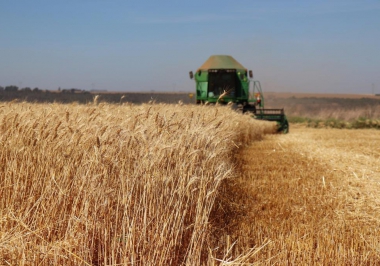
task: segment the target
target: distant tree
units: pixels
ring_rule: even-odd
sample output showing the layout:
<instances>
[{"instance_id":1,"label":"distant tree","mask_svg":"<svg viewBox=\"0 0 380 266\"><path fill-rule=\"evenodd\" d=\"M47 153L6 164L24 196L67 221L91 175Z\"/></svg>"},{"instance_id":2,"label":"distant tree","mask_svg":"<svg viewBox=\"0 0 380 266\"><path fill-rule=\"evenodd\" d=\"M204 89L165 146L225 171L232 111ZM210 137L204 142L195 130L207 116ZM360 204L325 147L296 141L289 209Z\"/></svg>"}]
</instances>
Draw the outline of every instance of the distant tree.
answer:
<instances>
[{"instance_id":1,"label":"distant tree","mask_svg":"<svg viewBox=\"0 0 380 266\"><path fill-rule=\"evenodd\" d=\"M7 86L5 87L5 91L18 91L19 88L17 86L11 85L12 86Z\"/></svg>"},{"instance_id":2,"label":"distant tree","mask_svg":"<svg viewBox=\"0 0 380 266\"><path fill-rule=\"evenodd\" d=\"M61 91L61 87L59 87L58 89L59 93Z\"/></svg>"},{"instance_id":3,"label":"distant tree","mask_svg":"<svg viewBox=\"0 0 380 266\"><path fill-rule=\"evenodd\" d=\"M4 87L0 86L0 91L4 91Z\"/></svg>"},{"instance_id":4,"label":"distant tree","mask_svg":"<svg viewBox=\"0 0 380 266\"><path fill-rule=\"evenodd\" d=\"M24 87L26 88L22 88L21 91L29 92L32 91L30 87Z\"/></svg>"},{"instance_id":5,"label":"distant tree","mask_svg":"<svg viewBox=\"0 0 380 266\"><path fill-rule=\"evenodd\" d=\"M33 92L39 92L40 91L38 87L37 87L33 89Z\"/></svg>"}]
</instances>

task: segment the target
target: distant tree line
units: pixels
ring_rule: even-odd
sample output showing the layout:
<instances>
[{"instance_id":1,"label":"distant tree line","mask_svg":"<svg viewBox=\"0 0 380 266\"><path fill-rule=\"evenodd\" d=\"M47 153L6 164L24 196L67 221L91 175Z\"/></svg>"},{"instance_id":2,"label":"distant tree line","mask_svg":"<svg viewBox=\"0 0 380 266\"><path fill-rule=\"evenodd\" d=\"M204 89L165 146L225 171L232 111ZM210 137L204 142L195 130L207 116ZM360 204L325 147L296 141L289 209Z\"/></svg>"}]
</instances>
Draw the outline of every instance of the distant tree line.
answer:
<instances>
[{"instance_id":1,"label":"distant tree line","mask_svg":"<svg viewBox=\"0 0 380 266\"><path fill-rule=\"evenodd\" d=\"M58 91L62 93L88 93L88 94L91 92L84 90L77 89L75 88L67 89L63 89L59 88Z\"/></svg>"},{"instance_id":2,"label":"distant tree line","mask_svg":"<svg viewBox=\"0 0 380 266\"><path fill-rule=\"evenodd\" d=\"M29 87L25 87L20 89L19 87L14 85L4 87L0 86L0 91L15 92L19 91L22 92L43 92L43 90L42 90L37 87L36 87L33 89ZM62 93L83 93L87 94L91 93L88 91L77 89L78 88L64 89L58 88L58 91ZM47 90L45 90L45 92L50 92Z\"/></svg>"},{"instance_id":3,"label":"distant tree line","mask_svg":"<svg viewBox=\"0 0 380 266\"><path fill-rule=\"evenodd\" d=\"M32 91L37 92L42 91L37 87L36 87L33 89L29 87L25 87L20 89L19 87L14 85L12 85L4 87L0 86L0 91L10 91L14 92L19 91L31 92Z\"/></svg>"}]
</instances>

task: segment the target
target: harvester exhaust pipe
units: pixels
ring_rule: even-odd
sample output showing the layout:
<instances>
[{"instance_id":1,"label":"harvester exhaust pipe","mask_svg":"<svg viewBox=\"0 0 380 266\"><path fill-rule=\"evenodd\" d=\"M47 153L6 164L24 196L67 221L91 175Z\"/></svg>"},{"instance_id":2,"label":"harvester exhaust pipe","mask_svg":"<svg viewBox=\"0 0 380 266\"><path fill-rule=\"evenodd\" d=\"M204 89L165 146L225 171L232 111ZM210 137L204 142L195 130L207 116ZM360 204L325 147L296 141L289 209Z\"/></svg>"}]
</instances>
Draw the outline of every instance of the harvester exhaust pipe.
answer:
<instances>
[{"instance_id":1,"label":"harvester exhaust pipe","mask_svg":"<svg viewBox=\"0 0 380 266\"><path fill-rule=\"evenodd\" d=\"M249 77L252 78L253 78L253 74L252 70L249 70Z\"/></svg>"}]
</instances>

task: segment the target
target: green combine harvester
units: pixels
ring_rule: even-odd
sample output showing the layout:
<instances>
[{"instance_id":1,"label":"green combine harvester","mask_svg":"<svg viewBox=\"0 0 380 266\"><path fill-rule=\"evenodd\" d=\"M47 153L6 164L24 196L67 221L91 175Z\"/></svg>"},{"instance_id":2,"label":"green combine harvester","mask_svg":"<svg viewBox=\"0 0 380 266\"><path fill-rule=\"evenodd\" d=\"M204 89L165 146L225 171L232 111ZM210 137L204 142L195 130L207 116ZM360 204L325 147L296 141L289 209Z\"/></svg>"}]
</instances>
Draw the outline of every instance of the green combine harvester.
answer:
<instances>
[{"instance_id":1,"label":"green combine harvester","mask_svg":"<svg viewBox=\"0 0 380 266\"><path fill-rule=\"evenodd\" d=\"M274 121L278 122L278 132L289 133L289 125L283 109L264 109L264 97L262 91L260 82L253 79L253 75L251 69L249 71L232 57L227 55L213 55L197 70L195 74L191 71L189 74L191 79L195 78L196 86L196 104L232 104L244 113L248 112L252 114L255 119Z\"/></svg>"}]
</instances>

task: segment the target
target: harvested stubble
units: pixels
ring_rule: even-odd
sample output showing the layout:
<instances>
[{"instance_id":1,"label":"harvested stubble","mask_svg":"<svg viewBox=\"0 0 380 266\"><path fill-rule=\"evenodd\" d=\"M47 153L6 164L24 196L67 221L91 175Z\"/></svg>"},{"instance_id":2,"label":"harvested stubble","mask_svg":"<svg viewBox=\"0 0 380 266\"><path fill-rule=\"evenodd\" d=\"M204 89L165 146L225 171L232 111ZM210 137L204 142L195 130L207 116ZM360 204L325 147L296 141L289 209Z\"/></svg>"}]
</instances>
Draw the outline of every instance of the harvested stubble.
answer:
<instances>
[{"instance_id":1,"label":"harvested stubble","mask_svg":"<svg viewBox=\"0 0 380 266\"><path fill-rule=\"evenodd\" d=\"M239 146L261 138L265 131L272 131L273 124L254 120L223 107L158 105L112 105L108 104L76 105L13 103L2 103L0 107L0 260L0 264L35 265L195 265L212 262L205 243L210 231L209 217L221 181L233 175L232 153Z\"/></svg>"},{"instance_id":2,"label":"harvested stubble","mask_svg":"<svg viewBox=\"0 0 380 266\"><path fill-rule=\"evenodd\" d=\"M380 243L379 239L380 229L380 199L378 191L380 190L380 166L379 162L380 148L380 138L377 130L361 130L313 129L293 126L292 133L287 135L271 135L241 151L238 155L242 175L237 178L223 181L221 187L224 192L219 194L216 200L217 207L212 216L218 228L213 246L227 242L231 243L229 253L233 259L249 247L263 247L256 255L245 259L241 262L263 265L380 265Z\"/></svg>"}]
</instances>

